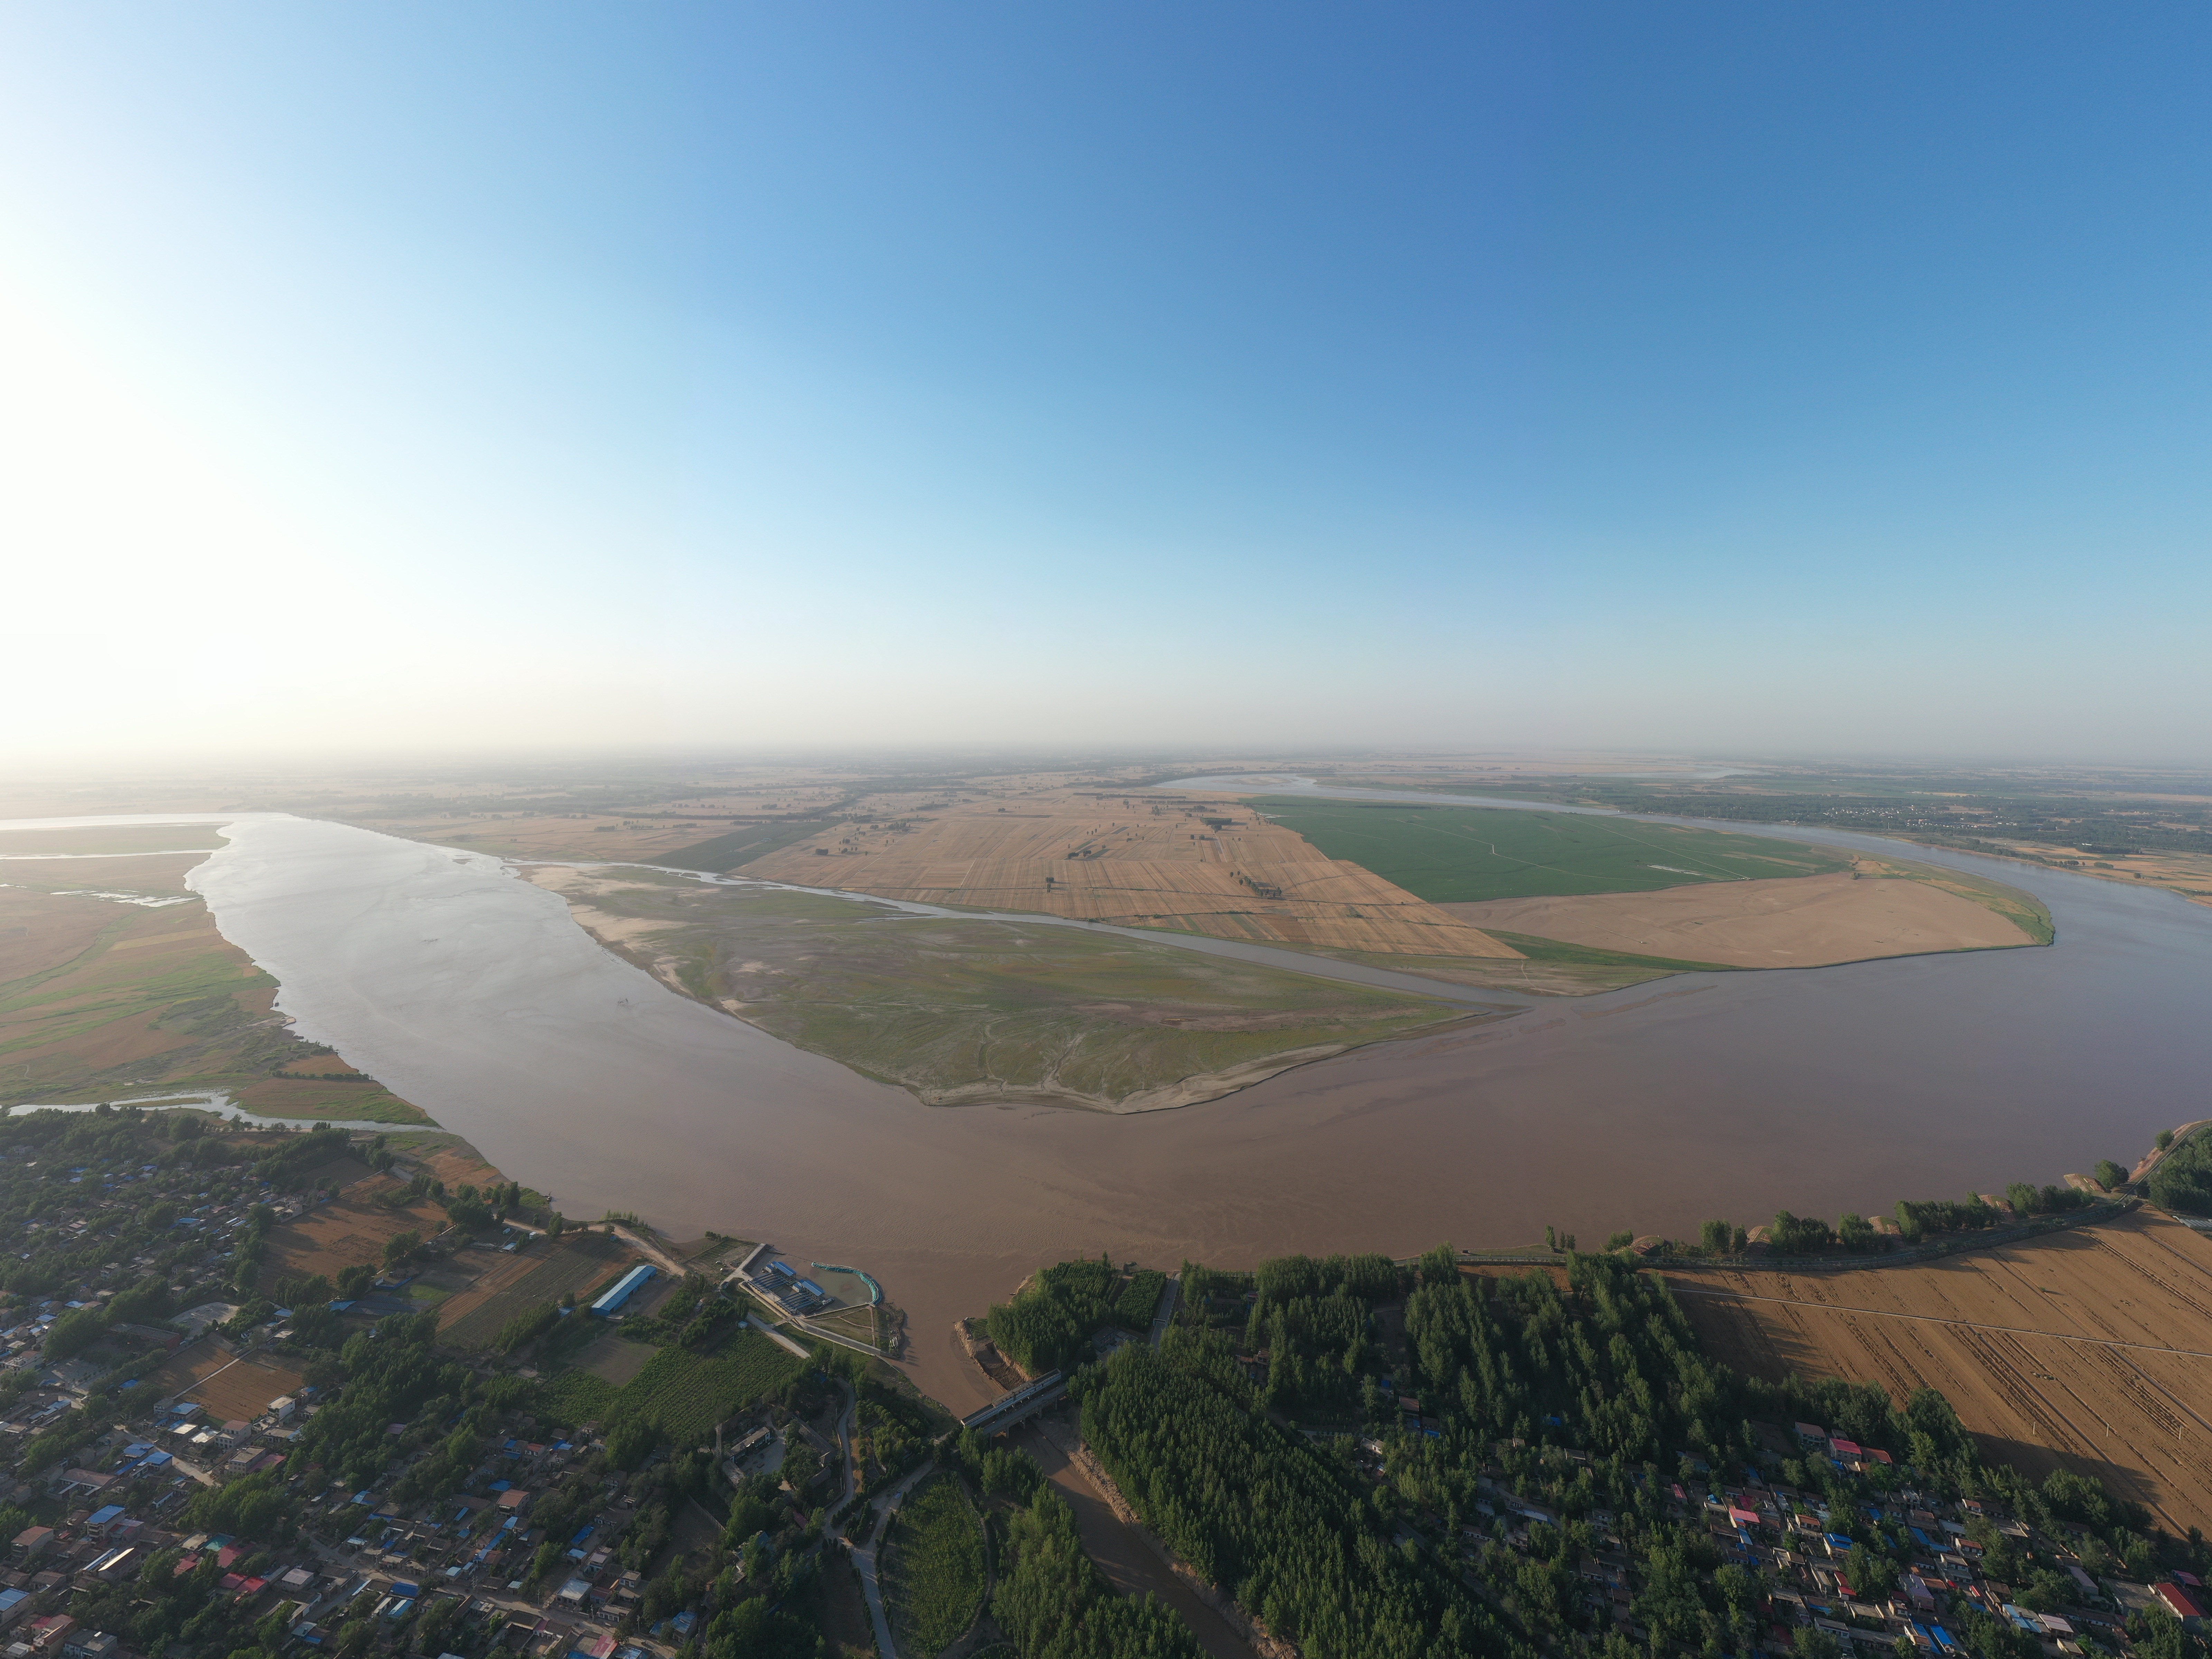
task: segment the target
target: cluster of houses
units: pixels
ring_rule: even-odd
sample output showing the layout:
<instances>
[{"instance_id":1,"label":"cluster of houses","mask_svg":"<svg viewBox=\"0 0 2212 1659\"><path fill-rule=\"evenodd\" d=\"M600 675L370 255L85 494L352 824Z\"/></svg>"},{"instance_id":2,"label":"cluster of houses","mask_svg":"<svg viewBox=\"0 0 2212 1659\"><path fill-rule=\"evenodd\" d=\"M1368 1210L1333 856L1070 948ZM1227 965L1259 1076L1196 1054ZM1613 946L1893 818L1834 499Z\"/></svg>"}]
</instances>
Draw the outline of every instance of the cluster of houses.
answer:
<instances>
[{"instance_id":1,"label":"cluster of houses","mask_svg":"<svg viewBox=\"0 0 2212 1659\"><path fill-rule=\"evenodd\" d=\"M2184 1571L2143 1586L2094 1576L2079 1553L2087 1529L2068 1524L2056 1535L2039 1533L1996 1506L1969 1499L1953 1503L1907 1487L1865 1509L1863 1516L1911 1540L1913 1556L1887 1595L1863 1594L1848 1578L1853 1518L1835 1514L1824 1497L1765 1480L1747 1468L1741 1484L1715 1478L1703 1460L1685 1455L1698 1480L1664 1483L1664 1508L1675 1519L1698 1517L1722 1556L1755 1571L1765 1586L1761 1647L1773 1652L1793 1650L1805 1630L1822 1632L1847 1656L1854 1647L1896 1652L1900 1639L1936 1659L1966 1659L1962 1622L1972 1612L2004 1620L2056 1656L2128 1651L2125 1618L2136 1609L2169 1611L2193 1629L2212 1607L2212 1595ZM1477 1484L1479 1495L1462 1541L1471 1557L1498 1539L1516 1553L1529 1553L1533 1525L1559 1526L1561 1514L1516 1494L1502 1460L1520 1444L1503 1442ZM1595 1538L1595 1548L1571 1564L1621 1632L1639 1643L1648 1639L1633 1611L1640 1585L1637 1564L1615 1532L1616 1516L1601 1508L1581 1516ZM1983 1551L1970 1536L1978 1521L2057 1567L2075 1595L2056 1609L2031 1610L1983 1571ZM1797 1442L1856 1474L1893 1462L1888 1454L1808 1424L1797 1424ZM1370 1438L1361 1460L1373 1479L1382 1480L1386 1447ZM1548 1447L1540 1455L1571 1466L1589 1462L1583 1452ZM1409 1424L1427 1426L1407 1400Z\"/></svg>"},{"instance_id":2,"label":"cluster of houses","mask_svg":"<svg viewBox=\"0 0 2212 1659\"><path fill-rule=\"evenodd\" d=\"M399 1504L392 1492L404 1470L395 1467L366 1490L338 1489L315 1473L286 1480L304 1522L285 1547L192 1529L183 1518L195 1494L240 1477L283 1472L296 1436L320 1407L311 1386L270 1399L248 1419L229 1419L184 1395L168 1399L150 1378L100 1396L102 1414L117 1425L29 1480L0 1473L0 1501L36 1517L0 1555L0 1659L173 1659L131 1650L128 1632L86 1626L87 1594L135 1586L155 1555L177 1552L181 1572L212 1564L215 1590L258 1626L276 1614L289 1652L305 1659L362 1614L406 1648L415 1620L435 1613L451 1645L475 1652L489 1635L497 1651L539 1659L647 1659L657 1645L619 1638L643 1591L639 1574L623 1569L614 1549L635 1514L621 1499L622 1477L609 1476L602 1510L559 1544L565 1558L549 1578L526 1579L546 1539L532 1517L534 1501L599 1446L596 1441L510 1437L453 1497ZM0 1366L15 1370L14 1392L0 1414L0 1469L21 1471L25 1447L87 1400L121 1354L174 1353L238 1312L234 1303L211 1300L157 1325L109 1318L99 1353L57 1364L46 1352L52 1326L75 1310L99 1309L158 1267L172 1279L215 1289L255 1206L268 1204L280 1221L305 1212L318 1194L281 1195L232 1168L167 1178L158 1195L180 1209L158 1248L122 1253L56 1297L8 1298L0 1310ZM29 1224L15 1254L29 1260L47 1237L60 1243L95 1235L114 1212L136 1216L154 1199L157 1165L70 1170L66 1205ZM31 1149L16 1147L0 1161L30 1165ZM277 1309L268 1340L288 1336Z\"/></svg>"},{"instance_id":3,"label":"cluster of houses","mask_svg":"<svg viewBox=\"0 0 2212 1659\"><path fill-rule=\"evenodd\" d=\"M531 1522L532 1499L592 1444L508 1439L491 1461L502 1474L449 1498L402 1506L373 1491L325 1492L308 1501L302 1534L269 1565L263 1544L166 1525L198 1486L151 1438L119 1431L98 1443L95 1467L56 1469L41 1485L0 1481L11 1500L56 1516L15 1535L0 1567L0 1659L161 1659L132 1653L116 1632L82 1628L69 1611L75 1592L136 1582L154 1554L179 1551L180 1573L214 1559L216 1594L239 1603L257 1623L273 1613L302 1653L324 1648L339 1624L366 1609L375 1625L392 1627L447 1602L451 1632L494 1625L501 1650L535 1659L648 1659L644 1644L618 1642L616 1630L637 1610L642 1582L616 1559L615 1545L634 1516L611 1479L607 1508L564 1541L563 1569L526 1600L524 1577L545 1537ZM258 1470L270 1450L264 1437L317 1407L284 1400L252 1423L222 1425L221 1438L238 1440L228 1472Z\"/></svg>"}]
</instances>

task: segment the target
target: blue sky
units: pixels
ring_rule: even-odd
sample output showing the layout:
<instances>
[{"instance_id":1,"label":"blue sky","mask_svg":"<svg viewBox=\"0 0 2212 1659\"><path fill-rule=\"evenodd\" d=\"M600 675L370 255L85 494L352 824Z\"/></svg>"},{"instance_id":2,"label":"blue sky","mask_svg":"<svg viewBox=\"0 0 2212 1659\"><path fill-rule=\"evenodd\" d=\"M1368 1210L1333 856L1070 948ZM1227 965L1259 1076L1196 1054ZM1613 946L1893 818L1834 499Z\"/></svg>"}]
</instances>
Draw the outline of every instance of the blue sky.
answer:
<instances>
[{"instance_id":1,"label":"blue sky","mask_svg":"<svg viewBox=\"0 0 2212 1659\"><path fill-rule=\"evenodd\" d=\"M2186 6L1311 5L0 6L0 535L21 554L34 684L0 737L21 755L143 749L955 742L1386 744L2027 755L2212 762L2206 723L2209 106L2212 14Z\"/></svg>"}]
</instances>

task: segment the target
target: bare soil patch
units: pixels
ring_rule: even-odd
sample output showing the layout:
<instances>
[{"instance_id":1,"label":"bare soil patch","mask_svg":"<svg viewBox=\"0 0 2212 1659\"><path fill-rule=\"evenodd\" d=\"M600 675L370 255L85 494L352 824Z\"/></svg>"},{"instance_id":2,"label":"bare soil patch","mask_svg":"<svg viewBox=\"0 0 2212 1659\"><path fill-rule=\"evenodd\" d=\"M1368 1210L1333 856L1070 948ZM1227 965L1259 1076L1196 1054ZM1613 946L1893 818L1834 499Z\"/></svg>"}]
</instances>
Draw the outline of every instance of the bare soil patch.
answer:
<instances>
[{"instance_id":1,"label":"bare soil patch","mask_svg":"<svg viewBox=\"0 0 2212 1659\"><path fill-rule=\"evenodd\" d=\"M1741 1369L1776 1379L1790 1371L1879 1383L1898 1401L1920 1385L1939 1389L1991 1455L2039 1479L2055 1466L2100 1477L2117 1495L2143 1504L2171 1531L2212 1524L2212 1243L2153 1211L2139 1211L2110 1224L2073 1229L1928 1265L1831 1273L1670 1271L1668 1277L1711 1353Z\"/></svg>"},{"instance_id":2,"label":"bare soil patch","mask_svg":"<svg viewBox=\"0 0 2212 1659\"><path fill-rule=\"evenodd\" d=\"M482 1188L507 1181L507 1177L482 1157L472 1146L457 1139L447 1139L435 1143L407 1141L395 1143L395 1150L445 1183L450 1192L465 1183Z\"/></svg>"},{"instance_id":3,"label":"bare soil patch","mask_svg":"<svg viewBox=\"0 0 2212 1659\"><path fill-rule=\"evenodd\" d=\"M234 1357L212 1339L204 1339L182 1349L148 1380L161 1394L198 1401L214 1421L249 1420L264 1412L273 1399L298 1394L304 1374L265 1356Z\"/></svg>"},{"instance_id":4,"label":"bare soil patch","mask_svg":"<svg viewBox=\"0 0 2212 1659\"><path fill-rule=\"evenodd\" d=\"M286 1278L323 1274L334 1279L346 1267L362 1264L381 1267L386 1243L404 1231L414 1231L427 1238L441 1231L448 1222L443 1209L427 1200L400 1208L388 1208L374 1200L379 1193L404 1189L404 1184L388 1176L373 1176L343 1190L337 1197L269 1233L263 1282L270 1285Z\"/></svg>"},{"instance_id":5,"label":"bare soil patch","mask_svg":"<svg viewBox=\"0 0 2212 1659\"><path fill-rule=\"evenodd\" d=\"M1961 896L1915 880L1834 874L1684 886L1651 892L1507 899L1438 907L1474 925L1626 953L1751 968L1808 967L1910 954L2016 946L2034 942L2012 921Z\"/></svg>"},{"instance_id":6,"label":"bare soil patch","mask_svg":"<svg viewBox=\"0 0 2212 1659\"><path fill-rule=\"evenodd\" d=\"M296 1396L303 1381L303 1372L258 1355L240 1359L237 1363L215 1373L190 1390L188 1397L200 1401L210 1416L223 1420L250 1419L266 1410L272 1401L287 1396Z\"/></svg>"},{"instance_id":7,"label":"bare soil patch","mask_svg":"<svg viewBox=\"0 0 2212 1659\"><path fill-rule=\"evenodd\" d=\"M156 1389L158 1397L167 1397L187 1390L229 1364L235 1356L227 1346L210 1336L184 1345L141 1384Z\"/></svg>"},{"instance_id":8,"label":"bare soil patch","mask_svg":"<svg viewBox=\"0 0 2212 1659\"><path fill-rule=\"evenodd\" d=\"M648 1344L630 1342L611 1332L599 1337L574 1360L574 1364L617 1388L626 1384L643 1370L659 1350Z\"/></svg>"},{"instance_id":9,"label":"bare soil patch","mask_svg":"<svg viewBox=\"0 0 2212 1659\"><path fill-rule=\"evenodd\" d=\"M819 1618L831 1659L875 1659L877 1646L857 1574L843 1558L832 1556L830 1565L817 1575Z\"/></svg>"},{"instance_id":10,"label":"bare soil patch","mask_svg":"<svg viewBox=\"0 0 2212 1659\"><path fill-rule=\"evenodd\" d=\"M0 831L0 854L11 859L46 854L88 855L131 855L196 849L195 859L201 861L225 844L216 826L175 824L112 824L45 829L19 829Z\"/></svg>"}]
</instances>

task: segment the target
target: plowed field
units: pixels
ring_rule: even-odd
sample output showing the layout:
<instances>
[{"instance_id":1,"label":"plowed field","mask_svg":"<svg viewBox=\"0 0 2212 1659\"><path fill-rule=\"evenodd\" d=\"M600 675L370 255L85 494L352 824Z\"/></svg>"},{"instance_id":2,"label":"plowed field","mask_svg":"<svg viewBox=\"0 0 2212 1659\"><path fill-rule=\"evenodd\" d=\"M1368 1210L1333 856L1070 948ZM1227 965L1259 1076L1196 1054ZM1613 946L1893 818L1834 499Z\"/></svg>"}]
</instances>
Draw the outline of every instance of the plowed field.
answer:
<instances>
[{"instance_id":1,"label":"plowed field","mask_svg":"<svg viewBox=\"0 0 2212 1659\"><path fill-rule=\"evenodd\" d=\"M1679 1271L1668 1275L1711 1353L1744 1370L1777 1379L1789 1371L1880 1383L1897 1400L1923 1384L1941 1390L1990 1455L2038 1476L2057 1466L2100 1477L2117 1495L2142 1504L2170 1531L2212 1525L2212 1242L2149 1210L2118 1219L1926 1265L1829 1273Z\"/></svg>"}]
</instances>

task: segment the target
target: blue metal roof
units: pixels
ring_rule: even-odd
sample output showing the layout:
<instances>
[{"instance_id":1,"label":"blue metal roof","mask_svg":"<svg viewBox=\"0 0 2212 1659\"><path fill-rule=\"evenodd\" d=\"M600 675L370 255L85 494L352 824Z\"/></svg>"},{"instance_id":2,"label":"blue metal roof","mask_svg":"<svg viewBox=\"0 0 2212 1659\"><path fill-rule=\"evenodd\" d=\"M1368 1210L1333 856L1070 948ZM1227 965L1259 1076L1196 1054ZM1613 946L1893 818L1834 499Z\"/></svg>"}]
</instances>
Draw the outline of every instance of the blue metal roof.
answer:
<instances>
[{"instance_id":1,"label":"blue metal roof","mask_svg":"<svg viewBox=\"0 0 2212 1659\"><path fill-rule=\"evenodd\" d=\"M619 1308L628 1297L653 1276L657 1270L651 1264L640 1264L628 1273L591 1305L590 1311L594 1314L606 1315Z\"/></svg>"}]
</instances>

